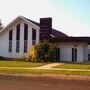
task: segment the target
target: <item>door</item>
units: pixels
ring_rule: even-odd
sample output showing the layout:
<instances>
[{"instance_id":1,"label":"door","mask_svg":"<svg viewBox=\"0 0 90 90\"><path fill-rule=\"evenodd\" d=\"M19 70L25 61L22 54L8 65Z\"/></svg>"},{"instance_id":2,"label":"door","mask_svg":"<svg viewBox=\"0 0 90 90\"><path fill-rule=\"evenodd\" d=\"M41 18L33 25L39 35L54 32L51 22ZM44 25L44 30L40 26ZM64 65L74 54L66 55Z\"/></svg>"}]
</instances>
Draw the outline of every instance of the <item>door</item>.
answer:
<instances>
[{"instance_id":1,"label":"door","mask_svg":"<svg viewBox=\"0 0 90 90\"><path fill-rule=\"evenodd\" d=\"M77 60L77 48L72 48L72 62L76 62Z\"/></svg>"},{"instance_id":2,"label":"door","mask_svg":"<svg viewBox=\"0 0 90 90\"><path fill-rule=\"evenodd\" d=\"M56 61L59 62L60 62L60 48L57 48L56 51Z\"/></svg>"}]
</instances>

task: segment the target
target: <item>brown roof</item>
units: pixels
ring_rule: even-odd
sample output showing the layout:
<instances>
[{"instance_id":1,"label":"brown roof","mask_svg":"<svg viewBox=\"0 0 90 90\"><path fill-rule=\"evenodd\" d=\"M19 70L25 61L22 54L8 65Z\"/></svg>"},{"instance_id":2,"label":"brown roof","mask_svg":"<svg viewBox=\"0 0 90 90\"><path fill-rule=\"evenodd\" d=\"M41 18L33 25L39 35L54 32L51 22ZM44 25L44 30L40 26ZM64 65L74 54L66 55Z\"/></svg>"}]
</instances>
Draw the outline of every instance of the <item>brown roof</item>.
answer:
<instances>
[{"instance_id":1,"label":"brown roof","mask_svg":"<svg viewBox=\"0 0 90 90\"><path fill-rule=\"evenodd\" d=\"M62 38L67 37L69 36L60 31L53 29L52 28L52 33L50 34L54 35L55 38L57 39L58 38ZM31 22L40 27L40 23L36 22L32 20L22 16L23 18Z\"/></svg>"},{"instance_id":2,"label":"brown roof","mask_svg":"<svg viewBox=\"0 0 90 90\"><path fill-rule=\"evenodd\" d=\"M88 42L86 43L90 44L90 37L67 37L63 38L53 39L50 41L57 42Z\"/></svg>"},{"instance_id":3,"label":"brown roof","mask_svg":"<svg viewBox=\"0 0 90 90\"><path fill-rule=\"evenodd\" d=\"M60 31L53 29L52 28L52 33L55 37L56 38L62 38L69 37L69 36Z\"/></svg>"},{"instance_id":4,"label":"brown roof","mask_svg":"<svg viewBox=\"0 0 90 90\"><path fill-rule=\"evenodd\" d=\"M90 44L90 37L70 37L64 33L60 31L53 29L52 28L52 33L51 34L55 37L52 37L51 41L56 42L86 42ZM22 17L25 19L31 22L40 27L40 23L36 22L25 17Z\"/></svg>"}]
</instances>

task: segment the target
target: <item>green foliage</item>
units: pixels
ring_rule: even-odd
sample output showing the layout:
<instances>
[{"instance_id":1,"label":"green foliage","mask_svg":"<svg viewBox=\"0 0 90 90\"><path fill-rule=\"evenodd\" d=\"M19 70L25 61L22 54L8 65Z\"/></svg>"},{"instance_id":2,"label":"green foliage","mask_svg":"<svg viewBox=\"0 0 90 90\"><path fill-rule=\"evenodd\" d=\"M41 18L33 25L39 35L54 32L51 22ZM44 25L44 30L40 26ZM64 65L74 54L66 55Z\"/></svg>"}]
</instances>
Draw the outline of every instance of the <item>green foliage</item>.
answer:
<instances>
[{"instance_id":1,"label":"green foliage","mask_svg":"<svg viewBox=\"0 0 90 90\"><path fill-rule=\"evenodd\" d=\"M3 28L3 25L0 19L0 30L4 29Z\"/></svg>"},{"instance_id":2,"label":"green foliage","mask_svg":"<svg viewBox=\"0 0 90 90\"><path fill-rule=\"evenodd\" d=\"M40 42L40 43L35 45L30 49L29 54L29 60L33 62L50 62L48 61L53 62L54 62L56 55L56 48L57 48L56 44L49 43L49 42L45 40L44 42Z\"/></svg>"},{"instance_id":3,"label":"green foliage","mask_svg":"<svg viewBox=\"0 0 90 90\"><path fill-rule=\"evenodd\" d=\"M4 60L5 58L1 56L0 55L0 60Z\"/></svg>"},{"instance_id":4,"label":"green foliage","mask_svg":"<svg viewBox=\"0 0 90 90\"><path fill-rule=\"evenodd\" d=\"M15 61L29 61L28 57L23 57L25 56L18 58L15 59Z\"/></svg>"}]
</instances>

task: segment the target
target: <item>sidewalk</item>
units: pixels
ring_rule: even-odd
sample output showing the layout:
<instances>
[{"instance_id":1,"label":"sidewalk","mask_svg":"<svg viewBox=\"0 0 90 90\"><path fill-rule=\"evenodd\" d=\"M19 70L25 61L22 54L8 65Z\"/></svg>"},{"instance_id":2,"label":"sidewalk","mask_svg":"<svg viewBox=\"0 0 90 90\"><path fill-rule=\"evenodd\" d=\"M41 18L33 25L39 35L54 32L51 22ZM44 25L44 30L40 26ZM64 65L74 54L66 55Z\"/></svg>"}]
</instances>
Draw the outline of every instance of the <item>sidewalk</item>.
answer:
<instances>
[{"instance_id":1,"label":"sidewalk","mask_svg":"<svg viewBox=\"0 0 90 90\"><path fill-rule=\"evenodd\" d=\"M35 68L39 69L50 69L55 66L64 64L62 63L52 63L38 67Z\"/></svg>"}]
</instances>

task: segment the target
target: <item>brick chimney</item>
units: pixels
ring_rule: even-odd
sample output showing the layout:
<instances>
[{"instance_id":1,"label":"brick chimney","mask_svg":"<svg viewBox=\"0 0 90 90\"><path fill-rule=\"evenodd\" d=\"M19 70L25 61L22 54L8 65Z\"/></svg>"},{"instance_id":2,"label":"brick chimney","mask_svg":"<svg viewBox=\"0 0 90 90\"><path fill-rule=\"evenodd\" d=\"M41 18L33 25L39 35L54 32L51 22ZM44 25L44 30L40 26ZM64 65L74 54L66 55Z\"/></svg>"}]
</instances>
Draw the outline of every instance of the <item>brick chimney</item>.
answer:
<instances>
[{"instance_id":1,"label":"brick chimney","mask_svg":"<svg viewBox=\"0 0 90 90\"><path fill-rule=\"evenodd\" d=\"M41 18L40 21L40 40L45 40L43 39L49 40L50 36L51 31L52 33L52 18Z\"/></svg>"}]
</instances>

